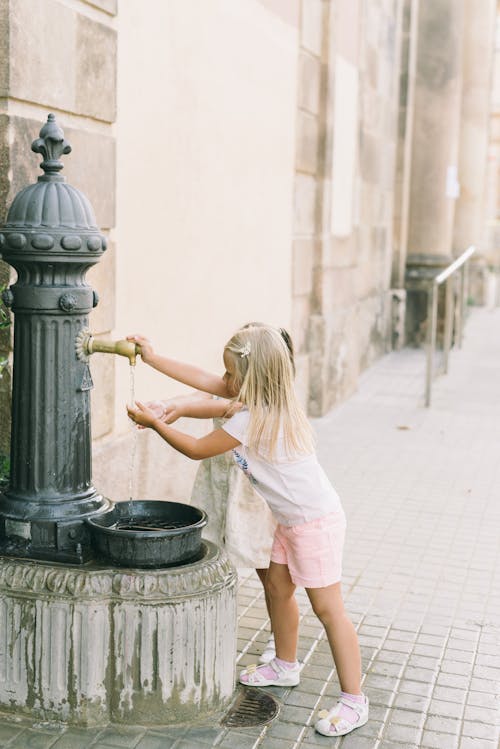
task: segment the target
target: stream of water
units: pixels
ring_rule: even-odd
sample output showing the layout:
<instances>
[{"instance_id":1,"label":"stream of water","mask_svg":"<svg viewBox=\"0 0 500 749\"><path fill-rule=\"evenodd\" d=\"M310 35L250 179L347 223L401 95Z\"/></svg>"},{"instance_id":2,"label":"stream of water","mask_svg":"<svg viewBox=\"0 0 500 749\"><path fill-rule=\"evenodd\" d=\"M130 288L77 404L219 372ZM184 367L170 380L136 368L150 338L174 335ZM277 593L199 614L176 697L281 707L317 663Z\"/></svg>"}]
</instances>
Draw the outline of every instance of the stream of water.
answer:
<instances>
[{"instance_id":1,"label":"stream of water","mask_svg":"<svg viewBox=\"0 0 500 749\"><path fill-rule=\"evenodd\" d=\"M138 430L136 424L131 421L132 435L132 444L129 471L128 492L129 500L128 498L129 506L129 516L132 517L133 485L135 462L137 447ZM129 403L131 407L135 407L135 366L131 363L129 369L130 384Z\"/></svg>"}]
</instances>

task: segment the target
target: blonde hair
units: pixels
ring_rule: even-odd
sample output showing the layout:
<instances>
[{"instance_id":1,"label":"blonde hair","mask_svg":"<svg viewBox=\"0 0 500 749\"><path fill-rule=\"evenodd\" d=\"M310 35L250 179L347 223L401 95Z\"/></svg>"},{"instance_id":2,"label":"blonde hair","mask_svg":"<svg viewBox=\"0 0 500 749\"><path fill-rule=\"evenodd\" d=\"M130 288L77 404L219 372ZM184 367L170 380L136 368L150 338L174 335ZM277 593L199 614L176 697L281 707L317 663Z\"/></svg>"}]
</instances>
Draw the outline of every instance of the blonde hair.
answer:
<instances>
[{"instance_id":1,"label":"blonde hair","mask_svg":"<svg viewBox=\"0 0 500 749\"><path fill-rule=\"evenodd\" d=\"M231 355L235 373L235 384L239 391L237 399L248 408L250 416L248 442L251 448L271 458L275 456L278 437L282 428L286 455L309 454L314 451L314 441L311 427L296 395L293 381L294 373L293 356L280 330L264 325L258 324L246 326L235 333L223 349Z\"/></svg>"}]
</instances>

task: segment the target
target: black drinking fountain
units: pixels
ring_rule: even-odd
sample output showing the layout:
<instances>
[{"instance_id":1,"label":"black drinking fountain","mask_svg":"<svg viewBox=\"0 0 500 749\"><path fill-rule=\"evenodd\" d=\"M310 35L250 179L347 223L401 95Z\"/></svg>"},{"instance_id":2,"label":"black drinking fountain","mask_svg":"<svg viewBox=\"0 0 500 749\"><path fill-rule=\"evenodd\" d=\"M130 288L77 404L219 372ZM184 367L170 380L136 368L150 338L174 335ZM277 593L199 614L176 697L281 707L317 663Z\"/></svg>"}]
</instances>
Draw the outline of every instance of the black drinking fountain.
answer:
<instances>
[{"instance_id":1,"label":"black drinking fountain","mask_svg":"<svg viewBox=\"0 0 500 749\"><path fill-rule=\"evenodd\" d=\"M138 350L130 341L103 341L91 335L87 318L98 297L85 280L86 272L106 251L106 238L99 232L89 200L62 177L60 156L72 150L52 114L31 147L43 155L42 176L18 193L0 230L0 253L17 272L17 282L4 293L4 301L14 311L14 338L10 485L0 497L0 626L4 647L0 648L0 709L82 725L103 725L110 721L151 725L201 721L225 711L233 696L236 619L236 573L222 550L200 537L207 518L202 511L183 503L140 500L115 504L92 487L91 474L90 390L93 386L88 360L96 352L126 356L133 366Z\"/></svg>"}]
</instances>

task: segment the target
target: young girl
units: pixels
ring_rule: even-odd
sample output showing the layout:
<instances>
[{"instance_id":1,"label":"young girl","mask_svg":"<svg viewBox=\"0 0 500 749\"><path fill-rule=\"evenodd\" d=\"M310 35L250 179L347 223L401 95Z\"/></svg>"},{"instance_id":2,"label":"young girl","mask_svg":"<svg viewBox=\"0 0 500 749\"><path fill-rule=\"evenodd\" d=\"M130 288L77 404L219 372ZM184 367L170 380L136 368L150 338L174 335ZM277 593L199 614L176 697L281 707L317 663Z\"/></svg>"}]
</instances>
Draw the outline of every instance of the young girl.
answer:
<instances>
[{"instance_id":1,"label":"young girl","mask_svg":"<svg viewBox=\"0 0 500 749\"><path fill-rule=\"evenodd\" d=\"M270 602L265 583L269 565L276 522L267 504L255 490L235 462L230 451L202 461L196 474L190 502L207 513L208 521L203 533L204 538L224 548L229 558L236 568L254 568L263 586L267 611L271 618ZM155 415L167 424L172 424L182 417L204 419L213 418L213 429L223 428L225 421L241 409L242 405L236 401L212 396L209 393L195 392L160 401L152 401L145 404ZM276 656L274 636L272 631L259 658L259 663L267 663ZM289 334L283 327L278 330L286 344L294 373L295 369L293 342ZM242 327L262 327L264 323L252 322Z\"/></svg>"},{"instance_id":2,"label":"young girl","mask_svg":"<svg viewBox=\"0 0 500 749\"><path fill-rule=\"evenodd\" d=\"M136 408L128 408L129 417L139 425L152 428L170 445L192 459L203 459L232 450L235 460L254 487L268 503L278 523L266 582L271 604L271 618L276 644L276 657L267 664L249 667L240 673L240 683L256 686L294 686L300 682L300 667L296 659L299 616L294 594L297 585L305 587L313 609L325 628L342 689L339 700L331 710L322 714L315 727L319 733L332 737L344 735L367 722L368 716L368 700L360 690L361 664L356 632L345 611L340 589L341 559L345 528L345 518L338 496L317 461L310 426L294 392L292 367L285 342L277 330L268 326L240 329L226 344L223 355L226 370L222 379L195 367L156 355L147 339L137 335L130 338L140 344L144 361L160 371L183 383L224 398L236 398L244 406L221 428L199 439L178 431L160 420L140 402Z\"/></svg>"}]
</instances>

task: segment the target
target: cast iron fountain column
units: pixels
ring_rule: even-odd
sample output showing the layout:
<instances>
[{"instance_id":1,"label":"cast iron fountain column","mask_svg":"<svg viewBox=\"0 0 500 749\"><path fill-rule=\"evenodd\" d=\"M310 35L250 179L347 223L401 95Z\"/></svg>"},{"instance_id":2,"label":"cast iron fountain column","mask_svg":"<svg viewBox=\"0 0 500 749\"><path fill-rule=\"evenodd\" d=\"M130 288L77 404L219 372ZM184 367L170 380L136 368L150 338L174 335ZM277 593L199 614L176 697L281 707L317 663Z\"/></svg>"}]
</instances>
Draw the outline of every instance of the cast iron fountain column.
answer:
<instances>
[{"instance_id":1,"label":"cast iron fountain column","mask_svg":"<svg viewBox=\"0 0 500 749\"><path fill-rule=\"evenodd\" d=\"M58 157L72 151L52 113L31 150L43 155L42 174L36 183L23 189L14 200L0 234L0 251L3 259L17 270L18 280L4 295L4 301L11 306L15 315L11 463L11 485L0 500L0 552L40 559L81 563L90 557L90 537L84 519L108 508L110 503L96 491L91 482L90 392L92 381L88 364L75 356L75 341L79 332L88 326L88 314L97 302L97 296L85 281L85 272L98 261L106 248L106 238L99 232L90 203L82 193L67 183L59 173L63 166Z\"/></svg>"}]
</instances>

